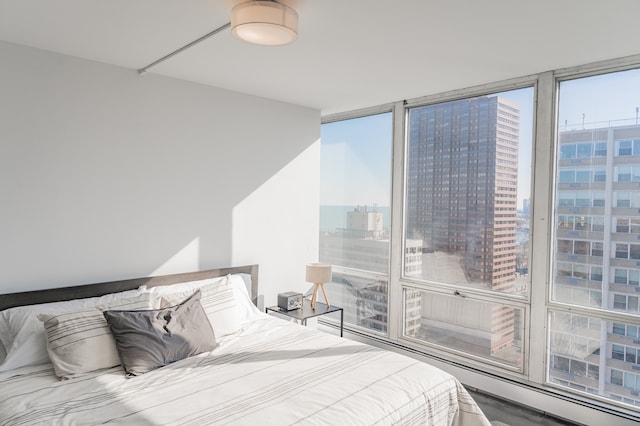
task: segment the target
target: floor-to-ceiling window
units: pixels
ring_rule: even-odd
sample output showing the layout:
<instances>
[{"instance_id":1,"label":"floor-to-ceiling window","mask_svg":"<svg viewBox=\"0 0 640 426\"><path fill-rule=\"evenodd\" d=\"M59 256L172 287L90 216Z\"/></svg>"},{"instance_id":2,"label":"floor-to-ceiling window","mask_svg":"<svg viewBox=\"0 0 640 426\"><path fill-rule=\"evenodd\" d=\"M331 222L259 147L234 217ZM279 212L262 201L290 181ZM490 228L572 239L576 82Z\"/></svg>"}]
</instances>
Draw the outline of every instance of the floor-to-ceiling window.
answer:
<instances>
[{"instance_id":1,"label":"floor-to-ceiling window","mask_svg":"<svg viewBox=\"0 0 640 426\"><path fill-rule=\"evenodd\" d=\"M330 302L344 307L345 323L380 333L386 333L388 326L388 296L390 255L392 118L391 111L373 114L324 124L321 129L321 182L319 254L320 262L333 264L333 280L327 286Z\"/></svg>"},{"instance_id":2,"label":"floor-to-ceiling window","mask_svg":"<svg viewBox=\"0 0 640 426\"><path fill-rule=\"evenodd\" d=\"M524 367L522 346L529 281L528 264L533 107L534 88L527 88L438 103L408 107L405 171L405 196L404 247L416 247L420 255L420 269L404 270L403 278L413 283L403 285L404 311L403 335L420 343L439 346L521 371Z\"/></svg>"},{"instance_id":3,"label":"floor-to-ceiling window","mask_svg":"<svg viewBox=\"0 0 640 426\"><path fill-rule=\"evenodd\" d=\"M336 265L332 293L341 295L349 323L394 343L567 397L585 398L603 406L640 412L640 218L640 64L618 62L580 69L564 70L396 103L384 113L348 113L326 118L322 128L322 198L319 260ZM358 195L344 198L343 191Z\"/></svg>"},{"instance_id":4,"label":"floor-to-ceiling window","mask_svg":"<svg viewBox=\"0 0 640 426\"><path fill-rule=\"evenodd\" d=\"M640 126L637 108L640 104L640 70L636 69L561 81L558 90L559 107L557 125L553 253L549 316L550 342L547 374L549 382L561 387L640 407L640 342L638 334L639 319L640 231Z\"/></svg>"}]
</instances>

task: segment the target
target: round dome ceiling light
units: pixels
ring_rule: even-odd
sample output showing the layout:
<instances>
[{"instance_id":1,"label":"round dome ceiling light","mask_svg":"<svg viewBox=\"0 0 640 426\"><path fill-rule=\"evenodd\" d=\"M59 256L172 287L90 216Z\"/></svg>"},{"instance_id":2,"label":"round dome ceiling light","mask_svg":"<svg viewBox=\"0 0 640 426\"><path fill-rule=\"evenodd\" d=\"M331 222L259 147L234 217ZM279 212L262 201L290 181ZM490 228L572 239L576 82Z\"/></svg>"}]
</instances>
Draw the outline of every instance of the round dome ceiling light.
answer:
<instances>
[{"instance_id":1,"label":"round dome ceiling light","mask_svg":"<svg viewBox=\"0 0 640 426\"><path fill-rule=\"evenodd\" d=\"M274 1L251 1L238 4L231 10L231 33L240 40L254 44L272 46L289 44L297 39L298 27L298 14L294 9Z\"/></svg>"}]
</instances>

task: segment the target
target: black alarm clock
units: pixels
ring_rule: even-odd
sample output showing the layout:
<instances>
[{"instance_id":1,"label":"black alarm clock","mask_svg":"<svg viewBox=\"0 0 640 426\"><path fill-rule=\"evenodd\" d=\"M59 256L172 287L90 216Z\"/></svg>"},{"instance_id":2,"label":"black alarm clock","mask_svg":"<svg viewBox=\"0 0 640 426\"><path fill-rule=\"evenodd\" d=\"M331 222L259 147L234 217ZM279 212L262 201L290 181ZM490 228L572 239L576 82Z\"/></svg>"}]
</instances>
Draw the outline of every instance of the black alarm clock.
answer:
<instances>
[{"instance_id":1,"label":"black alarm clock","mask_svg":"<svg viewBox=\"0 0 640 426\"><path fill-rule=\"evenodd\" d=\"M303 300L303 296L301 293L293 292L287 292L283 293L278 293L278 307L284 310L288 311L302 308Z\"/></svg>"}]
</instances>

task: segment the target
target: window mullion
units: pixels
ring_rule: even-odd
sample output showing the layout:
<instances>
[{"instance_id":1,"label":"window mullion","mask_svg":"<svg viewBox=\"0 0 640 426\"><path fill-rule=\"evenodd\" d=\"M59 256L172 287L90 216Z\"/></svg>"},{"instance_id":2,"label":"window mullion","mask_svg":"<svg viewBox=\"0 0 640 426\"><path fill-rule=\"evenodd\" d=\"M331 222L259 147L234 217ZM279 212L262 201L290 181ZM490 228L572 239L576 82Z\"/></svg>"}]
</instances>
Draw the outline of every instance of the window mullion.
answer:
<instances>
[{"instance_id":1,"label":"window mullion","mask_svg":"<svg viewBox=\"0 0 640 426\"><path fill-rule=\"evenodd\" d=\"M536 383L544 383L546 374L547 341L546 332L548 319L546 304L549 299L548 294L550 270L550 248L552 247L550 227L551 223L553 175L553 154L554 128L556 105L556 83L552 72L547 72L540 75L536 92L537 99L535 115L535 126L533 168L533 181L531 210L531 264L530 271L531 283L530 287L531 298L529 322L527 328L529 335L527 352L528 356L528 369L529 379Z\"/></svg>"},{"instance_id":2,"label":"window mullion","mask_svg":"<svg viewBox=\"0 0 640 426\"><path fill-rule=\"evenodd\" d=\"M402 288L400 284L403 265L403 224L404 176L405 136L405 118L406 114L403 102L394 103L393 117L392 191L391 198L391 241L389 291L389 310L388 314L389 322L388 330L389 338L396 341L403 333L403 311Z\"/></svg>"}]
</instances>

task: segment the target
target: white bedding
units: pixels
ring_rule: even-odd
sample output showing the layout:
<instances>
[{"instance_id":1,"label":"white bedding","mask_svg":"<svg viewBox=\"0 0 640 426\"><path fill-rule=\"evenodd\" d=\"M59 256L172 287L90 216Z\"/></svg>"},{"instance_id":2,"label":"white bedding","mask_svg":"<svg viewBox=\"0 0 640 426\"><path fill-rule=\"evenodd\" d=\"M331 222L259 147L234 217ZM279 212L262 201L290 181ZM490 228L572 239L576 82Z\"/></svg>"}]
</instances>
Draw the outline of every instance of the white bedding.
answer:
<instances>
[{"instance_id":1,"label":"white bedding","mask_svg":"<svg viewBox=\"0 0 640 426\"><path fill-rule=\"evenodd\" d=\"M269 425L396 425L400 424L451 425L490 425L473 400L457 380L441 370L411 358L301 326L275 318L269 317L252 322L239 332L221 339L221 345L213 351L180 361L137 377L125 378L121 366L62 382L55 376L51 364L27 367L0 374L0 425L64 424L91 425L104 423L138 425Z\"/></svg>"}]
</instances>

